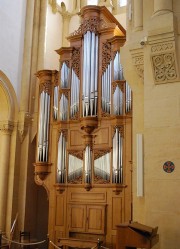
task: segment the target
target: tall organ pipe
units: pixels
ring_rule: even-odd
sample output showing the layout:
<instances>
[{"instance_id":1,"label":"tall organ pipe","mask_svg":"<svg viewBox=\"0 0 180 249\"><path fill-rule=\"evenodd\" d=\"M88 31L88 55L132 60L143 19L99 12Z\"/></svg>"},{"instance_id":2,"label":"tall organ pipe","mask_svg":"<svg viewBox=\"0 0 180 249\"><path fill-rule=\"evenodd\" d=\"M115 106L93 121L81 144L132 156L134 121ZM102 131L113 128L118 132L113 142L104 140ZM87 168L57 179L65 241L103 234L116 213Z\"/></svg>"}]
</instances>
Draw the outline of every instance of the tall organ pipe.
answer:
<instances>
[{"instance_id":1,"label":"tall organ pipe","mask_svg":"<svg viewBox=\"0 0 180 249\"><path fill-rule=\"evenodd\" d=\"M82 96L83 116L93 116L97 115L97 87L98 67L98 36L93 32L87 31L87 32L84 36L84 48L83 75L83 90L82 88L83 93Z\"/></svg>"},{"instance_id":2,"label":"tall organ pipe","mask_svg":"<svg viewBox=\"0 0 180 249\"><path fill-rule=\"evenodd\" d=\"M126 113L130 112L132 109L132 96L131 98L132 93L131 89L128 83L126 81Z\"/></svg>"},{"instance_id":3,"label":"tall organ pipe","mask_svg":"<svg viewBox=\"0 0 180 249\"><path fill-rule=\"evenodd\" d=\"M90 183L91 181L91 165L92 159L91 150L89 145L87 145L85 149L85 163L84 161L85 165L85 183Z\"/></svg>"},{"instance_id":4,"label":"tall organ pipe","mask_svg":"<svg viewBox=\"0 0 180 249\"><path fill-rule=\"evenodd\" d=\"M43 91L42 92L40 95L40 108L39 112L40 112L39 124L39 128L38 145L38 158L39 162L48 162L48 144L49 126L49 121L50 103L50 95L47 93Z\"/></svg>"},{"instance_id":5,"label":"tall organ pipe","mask_svg":"<svg viewBox=\"0 0 180 249\"><path fill-rule=\"evenodd\" d=\"M105 71L102 75L102 110L105 112L110 113L111 111L111 72L112 62L110 62L107 67Z\"/></svg>"},{"instance_id":6,"label":"tall organ pipe","mask_svg":"<svg viewBox=\"0 0 180 249\"><path fill-rule=\"evenodd\" d=\"M118 128L116 128L114 137L113 138L113 183L122 183L123 181L123 138L122 138Z\"/></svg>"},{"instance_id":7,"label":"tall organ pipe","mask_svg":"<svg viewBox=\"0 0 180 249\"><path fill-rule=\"evenodd\" d=\"M66 142L65 137L61 131L58 143L58 151L57 168L57 182L60 183L64 183L65 181L66 164Z\"/></svg>"},{"instance_id":8,"label":"tall organ pipe","mask_svg":"<svg viewBox=\"0 0 180 249\"><path fill-rule=\"evenodd\" d=\"M75 115L79 110L79 94L80 82L78 78L73 69L72 69L71 86L71 95L70 112L71 118L75 116Z\"/></svg>"},{"instance_id":9,"label":"tall organ pipe","mask_svg":"<svg viewBox=\"0 0 180 249\"><path fill-rule=\"evenodd\" d=\"M58 118L58 98L59 86L55 86L54 89L54 97L53 110L54 120L57 120Z\"/></svg>"}]
</instances>

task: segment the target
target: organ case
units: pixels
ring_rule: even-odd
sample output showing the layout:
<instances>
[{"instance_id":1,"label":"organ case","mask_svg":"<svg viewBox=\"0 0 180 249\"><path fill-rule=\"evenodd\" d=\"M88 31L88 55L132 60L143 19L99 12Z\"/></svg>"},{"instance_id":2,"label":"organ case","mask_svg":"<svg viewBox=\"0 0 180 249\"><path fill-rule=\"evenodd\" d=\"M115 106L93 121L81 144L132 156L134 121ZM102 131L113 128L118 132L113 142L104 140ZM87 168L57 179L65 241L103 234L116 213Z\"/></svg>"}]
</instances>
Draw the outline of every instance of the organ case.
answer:
<instances>
[{"instance_id":1,"label":"organ case","mask_svg":"<svg viewBox=\"0 0 180 249\"><path fill-rule=\"evenodd\" d=\"M40 94L39 107L39 121L37 145L37 157L35 165L35 175L44 182L49 192L49 237L57 243L60 237L69 237L93 239L100 238L109 246L114 246L116 239L116 224L131 220L131 151L132 103L132 91L124 77L121 61L121 47L125 44L126 34L124 29L107 9L103 6L85 6L80 13L82 22L78 30L69 36L70 47L63 47L56 51L60 57L60 71L42 70L38 72Z\"/></svg>"}]
</instances>

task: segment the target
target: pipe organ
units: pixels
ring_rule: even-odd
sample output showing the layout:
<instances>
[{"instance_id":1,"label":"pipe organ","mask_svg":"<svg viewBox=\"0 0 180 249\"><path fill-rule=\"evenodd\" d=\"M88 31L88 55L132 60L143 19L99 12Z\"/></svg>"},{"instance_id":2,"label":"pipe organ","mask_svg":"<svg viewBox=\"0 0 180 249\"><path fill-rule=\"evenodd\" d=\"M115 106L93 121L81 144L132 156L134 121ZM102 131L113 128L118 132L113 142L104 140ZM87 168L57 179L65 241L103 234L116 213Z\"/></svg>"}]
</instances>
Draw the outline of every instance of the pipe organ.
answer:
<instances>
[{"instance_id":1,"label":"pipe organ","mask_svg":"<svg viewBox=\"0 0 180 249\"><path fill-rule=\"evenodd\" d=\"M126 39L126 33L124 29L110 12L103 6L85 6L80 13L82 22L78 30L69 36L70 47L62 47L56 51L60 57L60 71L42 70L36 73L39 80L39 121L37 145L37 159L35 163L35 174L43 183L49 191L50 195L49 202L49 231L51 240L57 242L59 237L92 238L100 238L109 246L115 246L116 230L118 223L131 220L131 153L132 105L132 91L123 74L123 68L121 62L121 48L124 44Z\"/></svg>"}]
</instances>

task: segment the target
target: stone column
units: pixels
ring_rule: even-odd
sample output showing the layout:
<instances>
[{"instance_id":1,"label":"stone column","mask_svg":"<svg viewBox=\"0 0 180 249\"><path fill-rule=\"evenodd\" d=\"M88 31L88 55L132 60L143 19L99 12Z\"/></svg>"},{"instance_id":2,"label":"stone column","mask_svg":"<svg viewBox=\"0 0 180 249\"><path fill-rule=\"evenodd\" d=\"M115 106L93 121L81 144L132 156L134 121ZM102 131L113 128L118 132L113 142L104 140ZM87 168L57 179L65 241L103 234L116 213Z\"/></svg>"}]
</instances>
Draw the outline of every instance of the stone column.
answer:
<instances>
[{"instance_id":1,"label":"stone column","mask_svg":"<svg viewBox=\"0 0 180 249\"><path fill-rule=\"evenodd\" d=\"M40 24L39 31L39 36L38 53L38 60L37 71L44 69L45 53L45 45L46 27L47 10L47 6L48 2L47 0L41 0L40 3L40 14L39 21L40 19L39 26Z\"/></svg>"},{"instance_id":2,"label":"stone column","mask_svg":"<svg viewBox=\"0 0 180 249\"><path fill-rule=\"evenodd\" d=\"M135 31L142 30L143 26L143 0L134 0L134 29Z\"/></svg>"},{"instance_id":3,"label":"stone column","mask_svg":"<svg viewBox=\"0 0 180 249\"><path fill-rule=\"evenodd\" d=\"M10 140L13 127L9 122L4 122L6 123L0 124L0 178L1 176L0 183L0 229L1 231L5 231L6 217L7 201L8 195L7 197L8 189L8 176L9 172L10 150Z\"/></svg>"},{"instance_id":4,"label":"stone column","mask_svg":"<svg viewBox=\"0 0 180 249\"><path fill-rule=\"evenodd\" d=\"M62 13L63 22L62 37L62 46L64 47L69 46L69 41L68 43L67 37L69 34L69 26L70 20L72 15L68 12L62 12L61 15Z\"/></svg>"},{"instance_id":5,"label":"stone column","mask_svg":"<svg viewBox=\"0 0 180 249\"><path fill-rule=\"evenodd\" d=\"M154 0L154 14L162 14L167 12L172 11L172 0Z\"/></svg>"}]
</instances>

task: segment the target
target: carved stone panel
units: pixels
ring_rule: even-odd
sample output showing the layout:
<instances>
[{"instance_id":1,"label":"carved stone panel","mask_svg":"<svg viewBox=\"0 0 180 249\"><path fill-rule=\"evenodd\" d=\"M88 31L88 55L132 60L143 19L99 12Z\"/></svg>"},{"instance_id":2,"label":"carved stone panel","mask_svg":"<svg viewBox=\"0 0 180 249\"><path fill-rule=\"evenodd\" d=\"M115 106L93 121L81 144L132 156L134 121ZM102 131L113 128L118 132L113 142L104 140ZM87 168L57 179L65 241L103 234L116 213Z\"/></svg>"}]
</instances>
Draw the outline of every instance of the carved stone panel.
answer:
<instances>
[{"instance_id":1,"label":"carved stone panel","mask_svg":"<svg viewBox=\"0 0 180 249\"><path fill-rule=\"evenodd\" d=\"M177 81L179 78L178 73L176 56L175 43L174 41L170 41L166 42L158 43L151 46L151 58L153 70L153 74L154 78L156 84L160 84L164 83L173 82Z\"/></svg>"}]
</instances>

